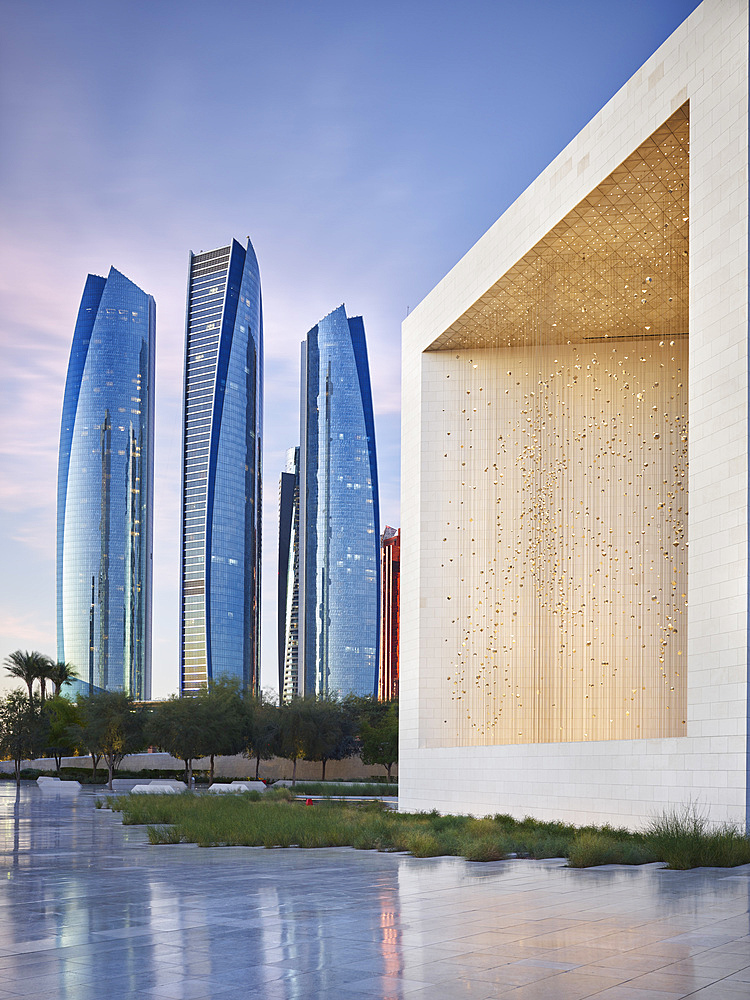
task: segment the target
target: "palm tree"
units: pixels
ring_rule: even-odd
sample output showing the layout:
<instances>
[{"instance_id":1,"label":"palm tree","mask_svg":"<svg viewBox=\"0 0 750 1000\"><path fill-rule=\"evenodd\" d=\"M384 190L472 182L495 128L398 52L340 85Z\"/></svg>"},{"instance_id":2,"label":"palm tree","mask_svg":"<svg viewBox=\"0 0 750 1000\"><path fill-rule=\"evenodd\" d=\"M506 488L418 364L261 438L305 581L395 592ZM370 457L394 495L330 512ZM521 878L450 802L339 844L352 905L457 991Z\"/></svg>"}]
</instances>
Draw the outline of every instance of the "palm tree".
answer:
<instances>
[{"instance_id":1,"label":"palm tree","mask_svg":"<svg viewBox=\"0 0 750 1000\"><path fill-rule=\"evenodd\" d=\"M47 678L54 684L54 696L59 697L63 685L79 678L76 668L72 664L59 661L55 663L52 663L47 673Z\"/></svg>"},{"instance_id":2,"label":"palm tree","mask_svg":"<svg viewBox=\"0 0 750 1000\"><path fill-rule=\"evenodd\" d=\"M51 659L45 656L38 666L37 679L39 681L40 689L41 707L44 708L46 697L46 685L49 678L49 672L52 668L53 664Z\"/></svg>"},{"instance_id":3,"label":"palm tree","mask_svg":"<svg viewBox=\"0 0 750 1000\"><path fill-rule=\"evenodd\" d=\"M35 681L43 676L46 678L50 662L49 658L37 651L28 651L16 650L7 657L5 663L6 671L10 676L20 679L27 685L28 691L29 704L33 707L33 685ZM44 681L42 681L42 703L44 700Z\"/></svg>"}]
</instances>

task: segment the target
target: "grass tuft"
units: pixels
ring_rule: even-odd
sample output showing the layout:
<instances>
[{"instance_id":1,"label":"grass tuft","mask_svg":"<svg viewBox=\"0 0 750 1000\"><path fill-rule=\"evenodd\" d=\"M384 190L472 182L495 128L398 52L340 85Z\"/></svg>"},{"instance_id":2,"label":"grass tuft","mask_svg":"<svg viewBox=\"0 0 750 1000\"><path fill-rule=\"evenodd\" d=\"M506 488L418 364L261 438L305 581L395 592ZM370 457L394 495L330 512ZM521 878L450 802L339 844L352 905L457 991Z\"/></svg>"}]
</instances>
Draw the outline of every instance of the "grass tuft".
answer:
<instances>
[{"instance_id":1,"label":"grass tuft","mask_svg":"<svg viewBox=\"0 0 750 1000\"><path fill-rule=\"evenodd\" d=\"M149 825L147 828L147 835L150 843L154 845L175 844L181 843L181 838L179 833L174 826L155 826Z\"/></svg>"},{"instance_id":2,"label":"grass tuft","mask_svg":"<svg viewBox=\"0 0 750 1000\"><path fill-rule=\"evenodd\" d=\"M627 840L615 838L604 832L584 831L575 837L569 849L569 867L580 868L611 864L635 865L649 863L659 859L647 843L634 840L631 834Z\"/></svg>"},{"instance_id":3,"label":"grass tuft","mask_svg":"<svg viewBox=\"0 0 750 1000\"><path fill-rule=\"evenodd\" d=\"M740 828L731 824L711 825L705 816L701 815L694 804L677 811L662 814L651 821L646 832L646 838L660 859L665 861L669 868L682 870L697 867L732 867L750 863L750 838L744 835Z\"/></svg>"},{"instance_id":4,"label":"grass tuft","mask_svg":"<svg viewBox=\"0 0 750 1000\"><path fill-rule=\"evenodd\" d=\"M501 835L497 836L474 837L468 836L461 844L461 853L468 861L477 862L492 862L504 860L510 852L504 839Z\"/></svg>"},{"instance_id":5,"label":"grass tuft","mask_svg":"<svg viewBox=\"0 0 750 1000\"><path fill-rule=\"evenodd\" d=\"M295 800L295 793L290 789L281 785L280 787L267 789L264 793L252 792L250 794L257 797L252 800L257 802L261 797L266 801L286 801L290 802Z\"/></svg>"}]
</instances>

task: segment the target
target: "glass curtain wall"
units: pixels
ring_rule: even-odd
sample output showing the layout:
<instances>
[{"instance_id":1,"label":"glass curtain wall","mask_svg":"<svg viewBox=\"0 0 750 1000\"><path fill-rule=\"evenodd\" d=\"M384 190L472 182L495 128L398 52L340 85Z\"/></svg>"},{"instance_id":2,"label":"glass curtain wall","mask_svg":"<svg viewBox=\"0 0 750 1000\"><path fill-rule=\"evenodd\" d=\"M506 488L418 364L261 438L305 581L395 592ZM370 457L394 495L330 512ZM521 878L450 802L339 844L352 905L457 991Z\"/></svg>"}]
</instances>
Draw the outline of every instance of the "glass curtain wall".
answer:
<instances>
[{"instance_id":1,"label":"glass curtain wall","mask_svg":"<svg viewBox=\"0 0 750 1000\"><path fill-rule=\"evenodd\" d=\"M88 275L74 332L64 396L59 453L57 517L57 658L74 665L81 680L74 685L79 693L101 690L124 690L138 700L151 698L151 606L155 327L155 300L112 267L107 278Z\"/></svg>"},{"instance_id":2,"label":"glass curtain wall","mask_svg":"<svg viewBox=\"0 0 750 1000\"><path fill-rule=\"evenodd\" d=\"M263 359L261 290L258 263L250 240L245 248L234 239L227 247L191 255L189 272L184 389L180 650L182 694L194 694L214 677L235 677L245 689L259 690L261 490Z\"/></svg>"},{"instance_id":3,"label":"glass curtain wall","mask_svg":"<svg viewBox=\"0 0 750 1000\"><path fill-rule=\"evenodd\" d=\"M363 318L348 318L343 305L324 318L308 334L302 348L300 527L301 532L299 646L304 663L304 693L321 696L374 695L377 691L380 590L379 586L380 546L378 488L372 401Z\"/></svg>"}]
</instances>

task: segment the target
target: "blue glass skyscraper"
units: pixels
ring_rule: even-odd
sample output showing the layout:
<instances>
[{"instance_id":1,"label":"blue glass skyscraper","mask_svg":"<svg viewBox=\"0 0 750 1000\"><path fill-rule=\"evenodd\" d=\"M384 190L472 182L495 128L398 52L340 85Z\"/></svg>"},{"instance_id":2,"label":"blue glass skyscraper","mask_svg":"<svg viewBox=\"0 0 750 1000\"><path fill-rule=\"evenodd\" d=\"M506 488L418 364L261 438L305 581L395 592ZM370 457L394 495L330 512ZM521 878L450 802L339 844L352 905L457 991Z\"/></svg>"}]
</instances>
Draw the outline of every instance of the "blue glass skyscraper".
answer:
<instances>
[{"instance_id":1,"label":"blue glass skyscraper","mask_svg":"<svg viewBox=\"0 0 750 1000\"><path fill-rule=\"evenodd\" d=\"M380 542L378 488L372 399L363 318L348 318L343 305L321 320L308 334L302 348L300 488L299 658L305 693L322 696L375 695L378 675Z\"/></svg>"},{"instance_id":2,"label":"blue glass skyscraper","mask_svg":"<svg viewBox=\"0 0 750 1000\"><path fill-rule=\"evenodd\" d=\"M155 300L112 267L107 278L88 275L74 332L64 396L59 453L57 516L57 658L74 665L79 675L78 690L126 690L137 700L151 697L151 607L155 331Z\"/></svg>"},{"instance_id":3,"label":"blue glass skyscraper","mask_svg":"<svg viewBox=\"0 0 750 1000\"><path fill-rule=\"evenodd\" d=\"M263 409L263 351L260 276L256 257L249 238L245 248L235 240L223 248L191 255L188 288L184 390L180 626L181 694L192 694L214 678L235 677L243 687L258 691L259 683L262 413Z\"/></svg>"}]
</instances>

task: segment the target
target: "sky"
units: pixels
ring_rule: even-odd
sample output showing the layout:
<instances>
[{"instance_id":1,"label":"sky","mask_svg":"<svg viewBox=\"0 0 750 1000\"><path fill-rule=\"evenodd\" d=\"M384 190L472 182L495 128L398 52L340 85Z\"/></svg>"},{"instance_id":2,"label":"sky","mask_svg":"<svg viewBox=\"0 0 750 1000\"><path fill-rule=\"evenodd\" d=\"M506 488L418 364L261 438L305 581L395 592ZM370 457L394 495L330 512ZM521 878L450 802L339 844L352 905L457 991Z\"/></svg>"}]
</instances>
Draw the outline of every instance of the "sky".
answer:
<instances>
[{"instance_id":1,"label":"sky","mask_svg":"<svg viewBox=\"0 0 750 1000\"><path fill-rule=\"evenodd\" d=\"M299 443L299 345L312 325L340 304L364 318L372 377L383 526L400 524L400 324L406 316L698 4L693 0L461 0L381 0L377 4L353 0L126 0L0 0L0 566L0 659L19 647L55 654L55 501L61 406L74 323L87 273L106 275L112 264L157 299L153 636L153 694L163 698L178 689L180 430L188 251L209 250L251 236L260 264L264 315L265 371L262 687L277 687L276 606L278 483L286 449Z\"/></svg>"}]
</instances>

